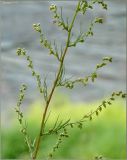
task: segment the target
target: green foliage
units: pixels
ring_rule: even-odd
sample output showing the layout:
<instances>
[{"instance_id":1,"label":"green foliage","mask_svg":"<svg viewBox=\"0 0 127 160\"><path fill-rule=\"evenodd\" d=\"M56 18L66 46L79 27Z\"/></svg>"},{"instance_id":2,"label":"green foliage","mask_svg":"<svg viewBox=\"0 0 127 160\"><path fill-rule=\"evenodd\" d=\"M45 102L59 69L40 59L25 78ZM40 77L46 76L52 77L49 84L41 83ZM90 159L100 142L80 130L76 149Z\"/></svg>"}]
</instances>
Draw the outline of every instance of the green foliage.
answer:
<instances>
[{"instance_id":1,"label":"green foliage","mask_svg":"<svg viewBox=\"0 0 127 160\"><path fill-rule=\"evenodd\" d=\"M56 42L53 43L48 40L43 32L40 23L33 24L33 28L40 36L40 42L41 46L46 48L49 50L49 54L54 56L58 60L59 66L57 71L55 75L56 75L51 88L47 87L46 79L45 77L43 81L43 85L41 79L40 74L35 71L31 57L27 53L25 49L19 48L17 50L17 55L25 58L28 63L28 67L31 71L33 77L35 77L38 89L41 95L43 95L45 102L45 106L43 112L41 119L38 123L41 123L40 128L38 132L38 136L35 136L32 141L28 135L26 122L20 107L24 98L24 89L21 88L19 94L19 98L16 109L15 109L18 116L18 120L20 124L22 132L25 138L25 141L29 149L30 153L32 159L36 159L39 152L41 145L41 140L44 144L44 139L50 136L54 136L57 137L57 141L49 153L49 157L52 157L53 155L61 145L62 142L65 141L65 138L70 138L69 134L69 130L75 127L82 129L83 125L86 121L88 122L92 120L96 116L98 116L103 109L111 105L112 103L118 96L124 98L126 97L126 94L121 91L117 92L113 92L109 99L102 102L96 109L92 110L86 114L80 115L79 119L75 121L72 121L72 116L65 120L62 116L63 119L58 115L55 120L55 121L49 129L48 126L48 122L51 116L49 112L49 106L53 96L54 92L57 87L65 87L71 89L78 83L82 83L85 87L90 81L93 83L98 76L97 70L105 66L112 61L112 57L104 57L101 63L97 64L95 70L89 75L83 78L69 79L66 78L65 73L64 61L68 51L69 47L76 47L80 43L84 43L87 38L94 35L93 29L96 23L103 24L103 18L95 17L88 27L88 31L84 32L80 31L80 32L76 39L72 41L73 32L73 28L78 14L82 14L85 15L88 10L93 8L96 3L100 5L103 9L107 9L107 4L105 4L103 0L93 0L89 1L83 0L78 0L74 13L71 20L67 17L66 21L64 20L61 6L60 11L56 5L52 4L49 8L53 16L53 23L58 24L56 25L66 31L67 37L66 42L64 48L63 46L59 52ZM33 122L33 128L35 126ZM25 123L22 122L25 121ZM51 140L50 143L51 145Z\"/></svg>"},{"instance_id":2,"label":"green foliage","mask_svg":"<svg viewBox=\"0 0 127 160\"><path fill-rule=\"evenodd\" d=\"M54 153L56 158L60 159L61 158L78 158L91 160L96 156L102 155L102 156L107 158L109 157L113 159L124 159L126 156L126 146L125 142L126 137L125 132L126 128L125 125L126 121L125 114L125 105L122 101L118 101L113 104L111 108L107 108L98 118L94 117L94 121L90 122L85 122L81 131L78 128L78 126L68 130L69 138L64 137L60 138L58 137L60 144L55 142L57 138L55 135L51 135L45 138L41 147L40 151L39 158L44 157L50 152L55 144L59 145L59 149ZM2 138L3 146L2 151L3 155L2 159L20 159L18 158L24 159L28 159L27 150L23 143L23 138L18 130L17 124L18 123L14 122L11 128L7 130L8 129L3 130ZM82 115L88 112L92 109L93 110L97 108L95 107L100 102L93 104L74 104L69 102L65 100L65 104L60 103L61 100L52 103L53 107L50 117L47 124L47 129L53 126L55 120L58 116L65 121L69 118L71 113L73 121L77 121ZM28 131L31 133L31 137L34 138L39 128L39 124L41 117L37 116L42 112L41 102L36 102L31 106L27 112L29 118L27 118L29 125ZM59 109L59 103L62 106ZM15 149L10 146L16 146Z\"/></svg>"}]
</instances>

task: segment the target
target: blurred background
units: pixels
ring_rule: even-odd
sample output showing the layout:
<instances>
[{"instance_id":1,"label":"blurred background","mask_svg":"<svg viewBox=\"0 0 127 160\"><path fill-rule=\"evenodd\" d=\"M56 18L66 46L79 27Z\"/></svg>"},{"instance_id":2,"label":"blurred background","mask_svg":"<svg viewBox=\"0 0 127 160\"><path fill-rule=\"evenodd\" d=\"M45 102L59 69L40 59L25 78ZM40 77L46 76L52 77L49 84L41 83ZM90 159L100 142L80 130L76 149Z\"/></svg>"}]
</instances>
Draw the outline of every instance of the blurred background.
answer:
<instances>
[{"instance_id":1,"label":"blurred background","mask_svg":"<svg viewBox=\"0 0 127 160\"><path fill-rule=\"evenodd\" d=\"M36 88L36 84L28 68L27 69L25 60L16 56L16 50L18 47L25 48L30 56L32 57L35 68L41 74L42 80L47 76L47 82L50 88L59 64L54 57L49 55L48 51L40 46L39 40L39 36L32 28L32 23L40 23L43 30L48 39L53 42L55 39L58 46L65 45L66 36L66 32L62 30L52 23L52 16L49 7L52 3L58 6L63 6L63 17L71 19L77 1L21 1L3 2L0 3L0 15L1 25L0 29L1 47L1 61L0 65L1 73L0 90L1 110L2 142L2 159L13 159L24 158L28 159L27 149L24 145L23 138L19 132L18 125L14 108L16 104L18 92L21 83L25 83L28 85L28 89L23 108L30 125L30 130L32 133L32 138L37 135L39 117L37 118L41 113L42 105L41 98ZM102 57L109 56L113 56L113 62L99 71L99 76L95 83L90 83L85 87L78 85L72 90L62 88L57 90L52 103L56 117L61 111L59 110L60 106L62 110L61 116L65 117L64 114L69 113L75 119L79 118L83 111L86 112L90 110L91 106L96 106L101 103L101 100L106 98L114 91L121 90L125 91L126 87L126 22L126 0L107 0L108 8L107 12L97 5L95 5L94 10L89 10L85 16L79 15L75 23L75 26L73 32L75 38L80 31L80 23L82 31L87 31L88 25L94 17L102 17L104 20L104 24L94 26L94 36L87 39L85 44L80 44L75 48L70 49L65 61L66 78L74 77L72 78L84 77L93 72L97 63L101 62ZM71 130L71 138L65 141L63 145L56 154L56 158L90 159L97 155L101 155L108 158L125 159L125 103L119 99L111 108L107 110L97 119L84 127L83 131L79 131L78 129ZM55 143L54 137L48 140L45 140L43 148L45 148L45 154L50 150L50 145ZM49 122L49 127L53 122L52 118ZM15 143L15 149L11 148ZM76 113L80 113L77 116Z\"/></svg>"}]
</instances>

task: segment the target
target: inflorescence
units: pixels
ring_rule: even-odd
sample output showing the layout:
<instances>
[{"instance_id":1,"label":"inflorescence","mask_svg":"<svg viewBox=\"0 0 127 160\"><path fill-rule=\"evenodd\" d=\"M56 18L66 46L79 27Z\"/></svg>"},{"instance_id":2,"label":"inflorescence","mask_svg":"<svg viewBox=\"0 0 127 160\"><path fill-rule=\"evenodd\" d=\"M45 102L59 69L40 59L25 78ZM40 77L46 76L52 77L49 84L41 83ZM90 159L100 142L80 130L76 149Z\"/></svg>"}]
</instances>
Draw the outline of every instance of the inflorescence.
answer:
<instances>
[{"instance_id":1,"label":"inflorescence","mask_svg":"<svg viewBox=\"0 0 127 160\"><path fill-rule=\"evenodd\" d=\"M60 11L56 5L52 4L49 8L53 16L53 23L59 27L66 31L67 35L66 46L60 48L65 48L59 51L55 41L53 45L46 37L41 27L40 23L33 24L33 28L40 36L40 42L41 46L48 49L50 55L53 55L58 60L59 64L58 72L56 74L56 78L53 83L53 85L50 92L48 94L48 88L45 77L42 85L42 83L40 74L34 69L33 62L31 58L27 53L25 49L18 48L16 52L18 56L21 56L25 58L28 64L27 65L30 70L33 77L35 77L37 85L39 91L44 97L45 102L46 106L45 106L41 124L39 136L32 142L28 134L26 121L24 119L23 113L21 110L21 105L24 99L27 86L24 84L21 86L17 103L15 110L17 114L19 123L21 128L21 131L25 137L25 141L28 146L32 159L36 159L39 147L41 141L41 137L54 134L58 136L58 139L51 152L48 157L52 157L54 153L60 146L60 145L64 140L64 138L68 138L69 136L68 128L74 128L76 125L80 129L82 129L84 123L92 120L94 116L98 116L103 109L109 106L115 101L117 97L125 98L126 94L121 91L112 93L108 100L103 100L101 104L93 111L90 111L89 113L81 115L81 119L75 122L71 122L71 118L65 121L60 121L58 116L53 126L47 131L45 129L49 116L47 116L48 108L50 102L53 94L56 87L63 87L71 89L74 88L75 84L80 83L84 86L88 85L89 81L94 82L98 77L97 71L108 64L112 62L112 57L104 57L101 62L97 64L93 72L89 75L82 78L70 79L65 78L64 60L69 47L76 47L78 43L84 43L88 37L94 35L93 29L95 24L100 23L98 24L103 24L103 19L98 17L93 20L90 24L87 32L80 32L76 39L72 41L72 31L74 24L76 18L78 14L86 14L87 10L94 8L94 4L99 4L102 8L107 10L107 4L102 0L92 0L88 1L84 0L79 0L77 5L71 22L67 16L66 22L63 16L62 6L60 9Z\"/></svg>"}]
</instances>

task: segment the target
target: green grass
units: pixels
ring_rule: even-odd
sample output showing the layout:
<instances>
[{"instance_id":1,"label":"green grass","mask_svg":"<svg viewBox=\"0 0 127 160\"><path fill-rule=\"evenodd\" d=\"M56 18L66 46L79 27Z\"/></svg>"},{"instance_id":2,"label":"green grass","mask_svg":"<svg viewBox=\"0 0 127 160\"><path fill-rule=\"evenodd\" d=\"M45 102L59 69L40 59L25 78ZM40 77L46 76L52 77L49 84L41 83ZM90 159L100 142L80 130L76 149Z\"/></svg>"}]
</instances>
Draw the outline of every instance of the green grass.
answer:
<instances>
[{"instance_id":1,"label":"green grass","mask_svg":"<svg viewBox=\"0 0 127 160\"><path fill-rule=\"evenodd\" d=\"M58 150L55 153L55 158L76 158L80 159L80 158L89 160L98 155L102 155L103 157L116 158L121 159L126 157L126 132L125 121L126 123L125 115L126 117L125 110L125 105L123 101L117 101L113 105L102 111L102 112L98 118L95 117L91 122L85 123L83 129L81 130L77 128L72 128L74 129L69 130L70 134L70 137L65 139ZM2 153L3 157L1 158L12 159L19 158L28 159L28 153L27 148L24 143L23 137L19 130L19 126L16 121L16 117L14 117L13 125L8 130L7 128L2 130ZM52 103L52 111L49 120L48 125L48 129L55 121L56 117L60 114L61 119L66 119L71 117L74 121L80 118L80 115L83 115L92 109L96 108L99 103L89 104L74 104L65 99L61 102L58 97L58 101ZM35 102L29 109L25 115L27 119L29 126L29 133L33 139L38 133L41 118L42 110L42 106L40 102ZM53 146L56 142L56 136L49 136L43 140L41 147L41 151L38 157L45 157L49 153Z\"/></svg>"}]
</instances>

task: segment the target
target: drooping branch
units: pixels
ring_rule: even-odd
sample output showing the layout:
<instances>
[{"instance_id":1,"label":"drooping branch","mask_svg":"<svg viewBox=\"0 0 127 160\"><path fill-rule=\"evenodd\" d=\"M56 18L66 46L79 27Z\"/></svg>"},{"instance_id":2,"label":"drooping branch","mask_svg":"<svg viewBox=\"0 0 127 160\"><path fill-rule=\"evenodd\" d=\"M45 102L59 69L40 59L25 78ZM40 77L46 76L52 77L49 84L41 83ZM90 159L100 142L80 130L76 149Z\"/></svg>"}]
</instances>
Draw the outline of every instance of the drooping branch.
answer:
<instances>
[{"instance_id":1,"label":"drooping branch","mask_svg":"<svg viewBox=\"0 0 127 160\"><path fill-rule=\"evenodd\" d=\"M64 78L63 74L65 73L63 72L62 71L61 76L59 81L58 82L57 86L63 86L67 88L71 89L76 85L74 84L80 83L84 85L85 87L89 82L90 81L94 82L95 80L98 76L98 75L97 71L101 68L107 65L107 64L112 62L112 57L105 57L103 58L101 63L97 64L95 70L89 75L82 78L78 78L74 80Z\"/></svg>"}]
</instances>

